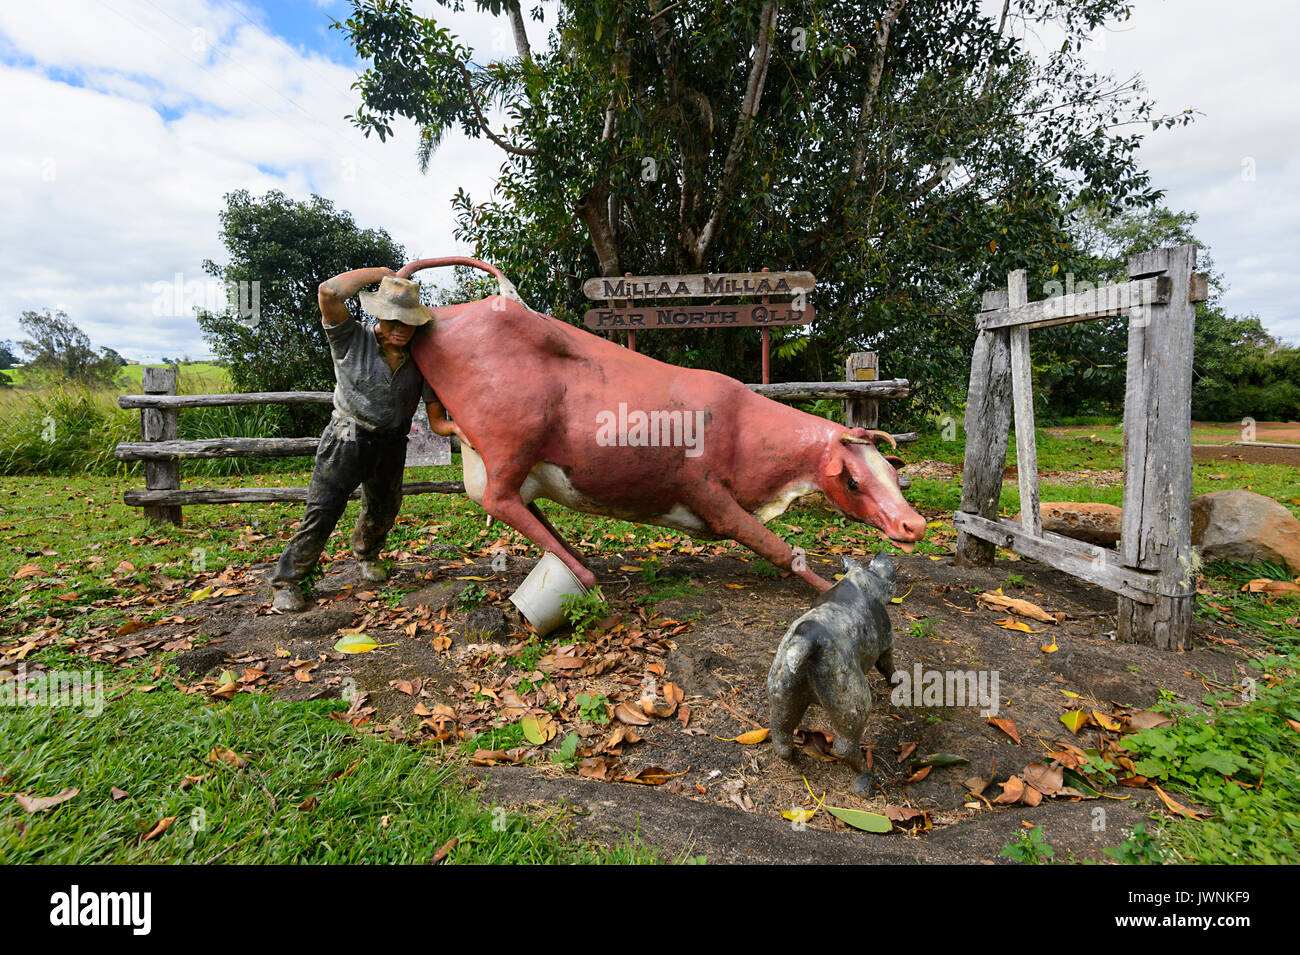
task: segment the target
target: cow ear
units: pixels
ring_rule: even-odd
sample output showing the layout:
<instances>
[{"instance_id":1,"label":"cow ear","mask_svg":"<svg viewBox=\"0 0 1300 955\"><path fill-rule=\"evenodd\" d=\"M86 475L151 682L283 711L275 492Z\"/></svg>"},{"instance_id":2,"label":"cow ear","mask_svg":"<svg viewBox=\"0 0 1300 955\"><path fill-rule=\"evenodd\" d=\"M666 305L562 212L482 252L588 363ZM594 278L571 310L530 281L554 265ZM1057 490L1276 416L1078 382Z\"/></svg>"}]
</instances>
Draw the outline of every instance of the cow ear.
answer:
<instances>
[{"instance_id":1,"label":"cow ear","mask_svg":"<svg viewBox=\"0 0 1300 955\"><path fill-rule=\"evenodd\" d=\"M885 455L885 460L897 471L906 466L906 462L898 456L892 455Z\"/></svg>"},{"instance_id":2,"label":"cow ear","mask_svg":"<svg viewBox=\"0 0 1300 955\"><path fill-rule=\"evenodd\" d=\"M829 478L833 478L839 475L843 470L844 463L842 451L838 448L833 448L826 459L823 472L825 477Z\"/></svg>"}]
</instances>

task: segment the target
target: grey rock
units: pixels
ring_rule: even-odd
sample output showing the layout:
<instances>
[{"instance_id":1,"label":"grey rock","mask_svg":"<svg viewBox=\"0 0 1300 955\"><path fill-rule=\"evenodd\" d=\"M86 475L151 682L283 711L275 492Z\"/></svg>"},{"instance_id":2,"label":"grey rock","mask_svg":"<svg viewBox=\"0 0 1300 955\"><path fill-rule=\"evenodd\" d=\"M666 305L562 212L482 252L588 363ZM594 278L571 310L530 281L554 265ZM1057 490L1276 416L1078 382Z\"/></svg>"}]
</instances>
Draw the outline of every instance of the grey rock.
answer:
<instances>
[{"instance_id":1,"label":"grey rock","mask_svg":"<svg viewBox=\"0 0 1300 955\"><path fill-rule=\"evenodd\" d=\"M1271 498L1245 490L1231 489L1199 495L1191 503L1191 542L1199 550L1203 560L1269 561L1284 564L1294 573L1300 574L1300 521L1285 507Z\"/></svg>"},{"instance_id":2,"label":"grey rock","mask_svg":"<svg viewBox=\"0 0 1300 955\"><path fill-rule=\"evenodd\" d=\"M767 680L773 747L779 756L789 761L794 759L793 734L808 706L815 700L828 715L836 736L831 751L861 774L854 787L859 791L869 790L871 781L859 746L871 704L867 674L873 666L889 680L895 668L892 657L893 635L887 609L896 581L892 558L881 552L866 567L845 558L843 579L817 598L809 611L793 622L779 644Z\"/></svg>"}]
</instances>

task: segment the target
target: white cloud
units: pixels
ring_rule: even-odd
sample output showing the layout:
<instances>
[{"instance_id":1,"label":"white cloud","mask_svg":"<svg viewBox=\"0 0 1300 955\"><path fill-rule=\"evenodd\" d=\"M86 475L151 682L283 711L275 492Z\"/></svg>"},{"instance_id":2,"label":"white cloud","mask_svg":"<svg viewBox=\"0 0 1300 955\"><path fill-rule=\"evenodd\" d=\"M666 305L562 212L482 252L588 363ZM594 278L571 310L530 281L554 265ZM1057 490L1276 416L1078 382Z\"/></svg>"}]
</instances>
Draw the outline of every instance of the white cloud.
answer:
<instances>
[{"instance_id":1,"label":"white cloud","mask_svg":"<svg viewBox=\"0 0 1300 955\"><path fill-rule=\"evenodd\" d=\"M1256 313L1271 332L1300 344L1300 308L1287 278L1300 249L1300 110L1300 73L1295 70L1294 40L1300 33L1300 6L1286 0L1248 3L1228 11L1222 3L1200 0L1156 3L1143 0L1122 30L1109 33L1091 59L1098 67L1126 76L1140 71L1161 108L1168 112L1191 108L1201 113L1191 126L1149 133L1141 154L1156 186L1167 190L1166 202L1171 208L1199 212L1198 237L1209 246L1216 265L1231 286L1223 302L1230 313Z\"/></svg>"},{"instance_id":2,"label":"white cloud","mask_svg":"<svg viewBox=\"0 0 1300 955\"><path fill-rule=\"evenodd\" d=\"M292 47L239 15L241 11L221 0L112 0L54 4L35 17L17 5L0 6L0 55L0 91L8 107L0 117L0 203L6 212L0 222L0 338L22 337L16 321L23 310L62 307L99 343L137 359L208 351L190 314L154 317L154 285L180 273L186 281L203 280L201 260L225 258L217 236L223 194L244 187L257 194L276 187L301 200L314 191L353 213L361 226L387 229L414 257L468 252L453 239L450 199L458 185L486 199L502 160L495 146L454 134L442 146L427 177L419 174L414 157L414 130L398 123L396 140L366 139L343 118L356 107L355 70Z\"/></svg>"}]
</instances>

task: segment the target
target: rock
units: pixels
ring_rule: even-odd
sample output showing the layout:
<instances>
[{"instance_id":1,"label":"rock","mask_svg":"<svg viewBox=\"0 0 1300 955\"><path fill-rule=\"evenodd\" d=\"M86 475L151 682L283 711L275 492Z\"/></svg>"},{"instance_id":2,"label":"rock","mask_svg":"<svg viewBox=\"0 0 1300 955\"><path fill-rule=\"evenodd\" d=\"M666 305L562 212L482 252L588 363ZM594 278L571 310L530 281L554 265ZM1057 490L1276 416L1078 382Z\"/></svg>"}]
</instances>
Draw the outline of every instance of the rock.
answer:
<instances>
[{"instance_id":1,"label":"rock","mask_svg":"<svg viewBox=\"0 0 1300 955\"><path fill-rule=\"evenodd\" d=\"M1268 497L1240 489L1209 492L1193 499L1191 506L1191 540L1204 560L1266 561L1285 564L1292 573L1300 574L1300 522L1287 508Z\"/></svg>"},{"instance_id":2,"label":"rock","mask_svg":"<svg viewBox=\"0 0 1300 955\"><path fill-rule=\"evenodd\" d=\"M1111 505L1087 502L1045 502L1040 504L1040 513L1043 530L1106 547L1112 546L1119 540L1121 508ZM1018 512L1013 519L1019 521L1021 516Z\"/></svg>"},{"instance_id":3,"label":"rock","mask_svg":"<svg viewBox=\"0 0 1300 955\"><path fill-rule=\"evenodd\" d=\"M1110 548L1119 540L1121 527L1121 507L1099 503L1067 502L1044 502L1039 505L1043 529L1075 539Z\"/></svg>"}]
</instances>

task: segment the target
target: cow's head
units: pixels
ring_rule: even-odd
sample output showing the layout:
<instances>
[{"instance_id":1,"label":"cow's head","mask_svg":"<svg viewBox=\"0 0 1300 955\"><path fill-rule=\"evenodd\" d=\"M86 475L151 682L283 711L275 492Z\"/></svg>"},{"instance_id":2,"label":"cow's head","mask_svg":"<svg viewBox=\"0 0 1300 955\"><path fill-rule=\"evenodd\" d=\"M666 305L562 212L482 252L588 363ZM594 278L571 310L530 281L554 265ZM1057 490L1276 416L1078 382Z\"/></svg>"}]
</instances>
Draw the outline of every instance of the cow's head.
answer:
<instances>
[{"instance_id":1,"label":"cow's head","mask_svg":"<svg viewBox=\"0 0 1300 955\"><path fill-rule=\"evenodd\" d=\"M909 544L924 538L927 523L904 499L899 488L897 468L903 466L900 458L883 456L875 446L875 441L886 440L895 445L892 436L884 432L855 428L843 431L837 440L827 448L819 476L820 487L829 505L844 516L873 525L897 542Z\"/></svg>"}]
</instances>

